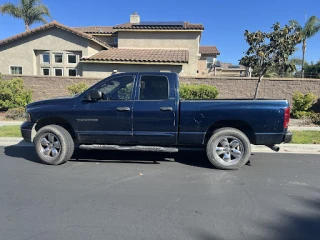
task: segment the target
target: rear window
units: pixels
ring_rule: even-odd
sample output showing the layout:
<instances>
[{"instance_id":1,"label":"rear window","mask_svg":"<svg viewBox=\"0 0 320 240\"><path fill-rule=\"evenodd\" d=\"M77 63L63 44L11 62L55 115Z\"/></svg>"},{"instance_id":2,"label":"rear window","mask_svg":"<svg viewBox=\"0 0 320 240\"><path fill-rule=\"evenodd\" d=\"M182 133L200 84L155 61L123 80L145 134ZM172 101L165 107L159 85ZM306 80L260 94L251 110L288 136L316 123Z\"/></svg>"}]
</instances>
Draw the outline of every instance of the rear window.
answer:
<instances>
[{"instance_id":1,"label":"rear window","mask_svg":"<svg viewBox=\"0 0 320 240\"><path fill-rule=\"evenodd\" d=\"M163 76L142 76L140 82L140 92L139 99L142 100L163 100L168 99L169 91L169 86L167 77Z\"/></svg>"}]
</instances>

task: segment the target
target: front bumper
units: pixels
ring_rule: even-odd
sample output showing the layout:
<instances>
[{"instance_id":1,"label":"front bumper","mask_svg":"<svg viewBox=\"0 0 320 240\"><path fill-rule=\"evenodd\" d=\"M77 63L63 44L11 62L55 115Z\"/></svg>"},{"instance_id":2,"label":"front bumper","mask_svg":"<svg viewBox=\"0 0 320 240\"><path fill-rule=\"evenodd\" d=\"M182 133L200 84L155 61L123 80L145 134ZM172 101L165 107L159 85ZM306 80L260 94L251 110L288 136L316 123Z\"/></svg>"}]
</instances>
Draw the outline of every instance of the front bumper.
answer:
<instances>
[{"instance_id":1,"label":"front bumper","mask_svg":"<svg viewBox=\"0 0 320 240\"><path fill-rule=\"evenodd\" d=\"M292 134L289 130L284 136L283 143L290 143L292 140Z\"/></svg>"},{"instance_id":2,"label":"front bumper","mask_svg":"<svg viewBox=\"0 0 320 240\"><path fill-rule=\"evenodd\" d=\"M23 122L23 123L20 128L22 137L23 137L25 141L32 142L34 137L34 127L35 123L29 122Z\"/></svg>"}]
</instances>

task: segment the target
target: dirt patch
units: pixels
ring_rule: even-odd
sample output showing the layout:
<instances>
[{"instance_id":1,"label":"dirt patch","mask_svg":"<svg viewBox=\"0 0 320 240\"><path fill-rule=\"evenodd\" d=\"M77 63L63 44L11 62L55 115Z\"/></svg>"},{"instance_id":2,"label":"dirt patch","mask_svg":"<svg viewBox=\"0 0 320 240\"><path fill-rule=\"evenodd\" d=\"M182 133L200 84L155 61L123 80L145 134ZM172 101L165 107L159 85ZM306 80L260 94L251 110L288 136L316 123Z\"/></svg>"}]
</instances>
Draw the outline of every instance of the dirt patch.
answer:
<instances>
[{"instance_id":1,"label":"dirt patch","mask_svg":"<svg viewBox=\"0 0 320 240\"><path fill-rule=\"evenodd\" d=\"M5 121L5 117L6 113L5 111L0 111L0 121Z\"/></svg>"},{"instance_id":2,"label":"dirt patch","mask_svg":"<svg viewBox=\"0 0 320 240\"><path fill-rule=\"evenodd\" d=\"M307 119L308 118L304 119L290 119L289 126L293 126L306 127L317 127L320 125L317 125L313 123L312 123L311 119Z\"/></svg>"}]
</instances>

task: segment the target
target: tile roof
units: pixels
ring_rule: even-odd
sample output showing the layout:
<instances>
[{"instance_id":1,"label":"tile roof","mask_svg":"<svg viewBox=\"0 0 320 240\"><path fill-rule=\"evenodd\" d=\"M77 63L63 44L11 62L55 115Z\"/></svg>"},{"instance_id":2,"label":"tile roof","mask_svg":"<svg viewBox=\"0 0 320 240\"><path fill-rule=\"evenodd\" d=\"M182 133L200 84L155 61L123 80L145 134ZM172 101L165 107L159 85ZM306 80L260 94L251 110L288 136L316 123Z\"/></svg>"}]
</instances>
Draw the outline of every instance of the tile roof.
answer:
<instances>
[{"instance_id":1,"label":"tile roof","mask_svg":"<svg viewBox=\"0 0 320 240\"><path fill-rule=\"evenodd\" d=\"M200 46L199 49L200 54L215 54L220 55L220 53L216 47L217 46Z\"/></svg>"},{"instance_id":2,"label":"tile roof","mask_svg":"<svg viewBox=\"0 0 320 240\"><path fill-rule=\"evenodd\" d=\"M219 68L233 70L245 70L246 68L245 66L239 65L233 65L232 63L220 62L219 60L219 65L216 67Z\"/></svg>"},{"instance_id":3,"label":"tile roof","mask_svg":"<svg viewBox=\"0 0 320 240\"><path fill-rule=\"evenodd\" d=\"M116 30L111 26L89 26L85 27L74 27L75 30L81 31L85 33L94 34L111 34L116 32Z\"/></svg>"},{"instance_id":4,"label":"tile roof","mask_svg":"<svg viewBox=\"0 0 320 240\"><path fill-rule=\"evenodd\" d=\"M170 63L188 63L189 54L188 50L174 49L137 49L139 48L134 49L122 48L112 48L114 49L104 50L90 57L85 57L80 60L85 61L113 61L136 62L149 62Z\"/></svg>"},{"instance_id":5,"label":"tile roof","mask_svg":"<svg viewBox=\"0 0 320 240\"><path fill-rule=\"evenodd\" d=\"M130 23L126 23L114 26L113 28L116 29L123 29L148 30L204 30L204 28L202 24L192 24L188 22L183 22L183 25L172 25L168 24L168 25L163 24L159 25L150 23L150 25L142 25Z\"/></svg>"},{"instance_id":6,"label":"tile roof","mask_svg":"<svg viewBox=\"0 0 320 240\"><path fill-rule=\"evenodd\" d=\"M51 22L41 26L19 34L6 39L0 41L0 46L28 36L33 34L37 32L43 31L53 27L59 28L84 38L91 40L108 49L112 47L106 43L95 37L91 35L67 26L61 24L56 21L53 21Z\"/></svg>"}]
</instances>

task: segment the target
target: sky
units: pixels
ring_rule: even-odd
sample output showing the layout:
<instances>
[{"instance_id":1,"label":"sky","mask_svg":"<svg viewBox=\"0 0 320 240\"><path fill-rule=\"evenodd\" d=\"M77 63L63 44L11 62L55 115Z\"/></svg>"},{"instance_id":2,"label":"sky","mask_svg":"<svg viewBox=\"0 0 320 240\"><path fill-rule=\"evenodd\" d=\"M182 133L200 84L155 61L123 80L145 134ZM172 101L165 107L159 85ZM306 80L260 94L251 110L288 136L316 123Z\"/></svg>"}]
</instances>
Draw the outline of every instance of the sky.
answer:
<instances>
[{"instance_id":1,"label":"sky","mask_svg":"<svg viewBox=\"0 0 320 240\"><path fill-rule=\"evenodd\" d=\"M270 31L271 27L274 23L279 22L283 25L287 24L289 20L293 19L298 21L303 25L305 22L305 18L314 15L320 18L320 0L270 0L266 1L258 0L196 0L160 0L156 1L148 0L118 0L114 1L98 0L42 0L43 3L48 6L51 11L52 19L70 27L85 26L111 26L129 21L129 17L132 12L138 12L142 21L188 21L192 23L200 23L204 25L204 31L202 34L200 45L215 45L220 52L218 59L223 62L230 62L234 64L238 64L238 60L243 56L248 47L243 35L245 30L254 31L258 30L265 31ZM24 31L24 25L22 20L16 19L6 15L0 15L0 40L14 35ZM306 61L320 61L320 32L307 42ZM298 46L300 50L293 55L297 57L302 57L301 46ZM15 3L19 0L0 0L0 5L6 2L11 2ZM33 24L32 28L39 26L39 24Z\"/></svg>"}]
</instances>

